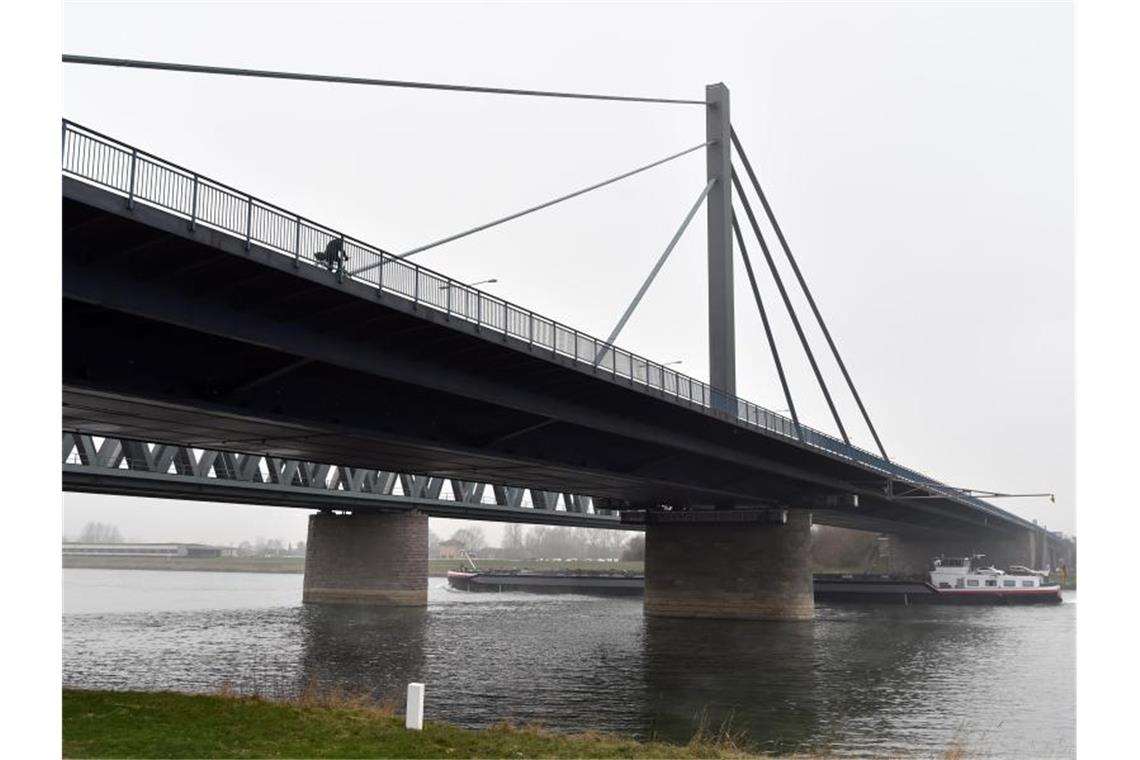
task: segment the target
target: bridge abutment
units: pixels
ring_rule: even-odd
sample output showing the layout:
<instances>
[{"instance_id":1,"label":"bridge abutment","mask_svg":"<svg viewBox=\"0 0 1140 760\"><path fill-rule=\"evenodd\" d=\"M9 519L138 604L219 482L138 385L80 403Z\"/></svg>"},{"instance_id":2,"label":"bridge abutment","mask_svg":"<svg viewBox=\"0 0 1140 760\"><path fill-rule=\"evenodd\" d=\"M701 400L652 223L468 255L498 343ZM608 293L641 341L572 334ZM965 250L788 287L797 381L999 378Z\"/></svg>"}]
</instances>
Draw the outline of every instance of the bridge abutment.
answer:
<instances>
[{"instance_id":1,"label":"bridge abutment","mask_svg":"<svg viewBox=\"0 0 1140 760\"><path fill-rule=\"evenodd\" d=\"M428 565L428 516L416 513L333 514L329 511L310 515L302 600L307 603L362 604L382 606L426 606Z\"/></svg>"},{"instance_id":2,"label":"bridge abutment","mask_svg":"<svg viewBox=\"0 0 1140 760\"><path fill-rule=\"evenodd\" d=\"M807 512L770 510L745 510L705 513L651 513L646 519L645 615L660 617L768 620L812 620L814 611L811 564L811 515ZM786 523L778 518L786 514Z\"/></svg>"}]
</instances>

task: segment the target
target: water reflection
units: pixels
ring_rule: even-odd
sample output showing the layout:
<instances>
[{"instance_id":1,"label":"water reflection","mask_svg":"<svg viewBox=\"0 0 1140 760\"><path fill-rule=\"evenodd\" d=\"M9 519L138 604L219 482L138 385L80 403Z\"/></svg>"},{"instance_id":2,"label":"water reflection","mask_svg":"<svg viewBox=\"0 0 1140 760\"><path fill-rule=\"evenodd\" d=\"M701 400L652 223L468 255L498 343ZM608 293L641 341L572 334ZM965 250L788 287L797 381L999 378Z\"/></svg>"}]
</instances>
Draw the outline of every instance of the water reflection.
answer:
<instances>
[{"instance_id":1,"label":"water reflection","mask_svg":"<svg viewBox=\"0 0 1140 760\"><path fill-rule=\"evenodd\" d=\"M644 626L644 642L647 721L660 737L673 741L687 741L703 721L713 734L722 726L744 731L750 743L768 751L792 751L815 746L817 732L818 656L814 623L680 620L647 617Z\"/></svg>"},{"instance_id":2,"label":"water reflection","mask_svg":"<svg viewBox=\"0 0 1140 760\"><path fill-rule=\"evenodd\" d=\"M377 701L394 700L399 703L408 682L423 682L425 675L425 642L429 612L422 608L381 608L373 606L325 605L303 605L300 614L301 658L297 673L296 690L312 687L326 691L335 690L356 695L366 695Z\"/></svg>"}]
</instances>

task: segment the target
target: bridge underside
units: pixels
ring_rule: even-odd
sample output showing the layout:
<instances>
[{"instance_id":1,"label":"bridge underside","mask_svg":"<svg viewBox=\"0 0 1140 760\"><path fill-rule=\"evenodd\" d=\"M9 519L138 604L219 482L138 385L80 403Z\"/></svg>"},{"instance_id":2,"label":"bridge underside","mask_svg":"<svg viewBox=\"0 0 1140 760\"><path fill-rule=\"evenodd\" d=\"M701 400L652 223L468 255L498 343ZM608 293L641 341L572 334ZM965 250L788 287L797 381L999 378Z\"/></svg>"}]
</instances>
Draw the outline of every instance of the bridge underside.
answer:
<instances>
[{"instance_id":1,"label":"bridge underside","mask_svg":"<svg viewBox=\"0 0 1140 760\"><path fill-rule=\"evenodd\" d=\"M764 506L810 509L820 524L885 531L1002 532L1016 527L947 498L900 502L884 495L887 478L847 460L679 405L656 391L592 374L572 360L474 325L351 280L339 282L336 276L226 235L142 204L129 211L122 196L64 177L63 226L63 429L101 435L539 488L601 497L613 508ZM858 507L842 497L858 494Z\"/></svg>"}]
</instances>

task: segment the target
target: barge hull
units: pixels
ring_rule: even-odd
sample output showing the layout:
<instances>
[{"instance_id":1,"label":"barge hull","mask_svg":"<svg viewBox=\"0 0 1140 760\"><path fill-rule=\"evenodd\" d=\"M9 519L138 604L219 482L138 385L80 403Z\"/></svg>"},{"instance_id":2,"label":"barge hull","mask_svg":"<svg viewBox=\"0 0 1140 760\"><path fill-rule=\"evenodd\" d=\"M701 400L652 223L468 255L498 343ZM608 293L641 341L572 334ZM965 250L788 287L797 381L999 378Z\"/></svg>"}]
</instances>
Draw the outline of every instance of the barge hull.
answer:
<instances>
[{"instance_id":1,"label":"barge hull","mask_svg":"<svg viewBox=\"0 0 1140 760\"><path fill-rule=\"evenodd\" d=\"M813 583L815 601L842 603L992 605L1055 604L1062 601L1060 586L1010 590L938 590L927 582L877 577L842 577L816 576ZM552 594L560 593L605 596L638 596L644 594L644 578L640 576L627 576L489 573L449 571L448 576L449 585L455 589L473 592L522 592Z\"/></svg>"},{"instance_id":2,"label":"barge hull","mask_svg":"<svg viewBox=\"0 0 1140 760\"><path fill-rule=\"evenodd\" d=\"M523 592L553 594L560 593L605 596L638 596L644 594L644 578L637 576L579 576L527 574L467 573L448 572L448 580L451 587L461 590L475 592Z\"/></svg>"}]
</instances>

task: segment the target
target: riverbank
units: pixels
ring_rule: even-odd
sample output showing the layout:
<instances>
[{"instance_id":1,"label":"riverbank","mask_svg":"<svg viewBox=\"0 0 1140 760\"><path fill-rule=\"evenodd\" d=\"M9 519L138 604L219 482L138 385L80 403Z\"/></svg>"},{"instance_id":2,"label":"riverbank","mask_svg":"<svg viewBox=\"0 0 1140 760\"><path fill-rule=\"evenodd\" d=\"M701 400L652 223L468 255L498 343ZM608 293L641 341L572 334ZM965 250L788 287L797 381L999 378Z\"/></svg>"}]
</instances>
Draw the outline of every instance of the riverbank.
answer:
<instances>
[{"instance_id":1,"label":"riverbank","mask_svg":"<svg viewBox=\"0 0 1140 760\"><path fill-rule=\"evenodd\" d=\"M202 558L176 557L131 557L65 556L63 560L63 568L227 572L304 573L304 557L224 557ZM488 571L519 570L550 572L615 573L643 573L643 562L587 560L534 560L476 559L478 569ZM446 577L447 572L466 566L466 561L450 559L431 559L429 563L429 577Z\"/></svg>"},{"instance_id":2,"label":"riverbank","mask_svg":"<svg viewBox=\"0 0 1140 760\"><path fill-rule=\"evenodd\" d=\"M251 758L274 757L323 758L335 757L464 758L526 757L531 758L755 758L740 747L741 737L726 730L716 735L701 733L686 745L646 742L599 733L564 735L533 727L520 727L504 724L478 731L428 721L422 731L409 731L395 708L346 698L310 695L286 702L247 697L169 693L92 691L63 689L63 756L74 758Z\"/></svg>"},{"instance_id":3,"label":"riverbank","mask_svg":"<svg viewBox=\"0 0 1140 760\"><path fill-rule=\"evenodd\" d=\"M164 557L94 556L64 556L62 568L91 569L184 571L215 572L292 573L304 573L304 557Z\"/></svg>"}]
</instances>

